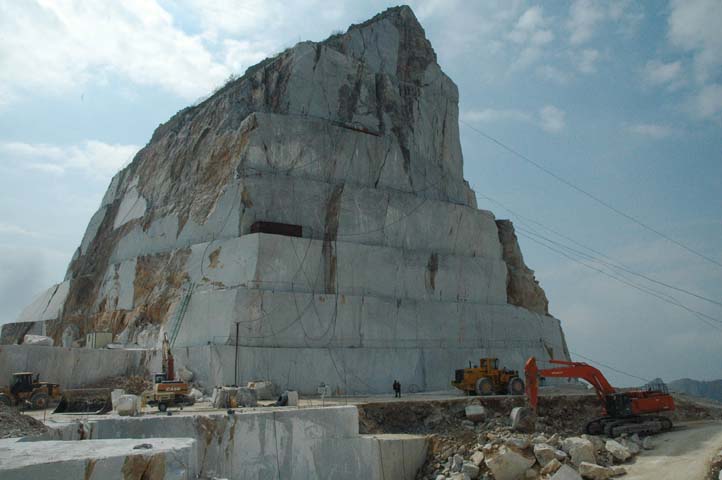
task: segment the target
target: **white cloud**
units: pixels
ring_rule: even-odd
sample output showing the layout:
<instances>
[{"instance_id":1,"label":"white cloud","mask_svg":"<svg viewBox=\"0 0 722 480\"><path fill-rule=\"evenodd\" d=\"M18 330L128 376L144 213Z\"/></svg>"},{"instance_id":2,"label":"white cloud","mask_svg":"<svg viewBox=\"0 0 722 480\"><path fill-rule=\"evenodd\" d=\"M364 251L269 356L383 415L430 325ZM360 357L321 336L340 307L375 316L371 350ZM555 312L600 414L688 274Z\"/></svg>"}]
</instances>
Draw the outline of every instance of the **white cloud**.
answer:
<instances>
[{"instance_id":1,"label":"white cloud","mask_svg":"<svg viewBox=\"0 0 722 480\"><path fill-rule=\"evenodd\" d=\"M543 53L543 48L554 40L554 35L551 29L547 28L549 21L544 17L542 8L537 5L526 10L519 18L511 31L508 35L510 41L522 47L517 59L512 64L512 69L522 69L538 61Z\"/></svg>"},{"instance_id":2,"label":"white cloud","mask_svg":"<svg viewBox=\"0 0 722 480\"><path fill-rule=\"evenodd\" d=\"M692 108L693 114L703 119L711 119L715 118L719 119L722 114L722 84L712 84L702 87L692 100Z\"/></svg>"},{"instance_id":3,"label":"white cloud","mask_svg":"<svg viewBox=\"0 0 722 480\"><path fill-rule=\"evenodd\" d=\"M94 140L89 140L77 145L63 146L43 144L32 144L20 142L0 142L0 161L21 168L52 174L63 174L69 170L75 170L90 176L106 178L111 176L130 161L139 148L135 145L108 144Z\"/></svg>"},{"instance_id":4,"label":"white cloud","mask_svg":"<svg viewBox=\"0 0 722 480\"><path fill-rule=\"evenodd\" d=\"M539 109L537 113L514 109L495 109L489 108L481 110L473 110L462 112L461 119L468 122L489 123L510 122L534 124L545 131L552 133L557 133L561 131L565 128L565 112L550 104Z\"/></svg>"},{"instance_id":5,"label":"white cloud","mask_svg":"<svg viewBox=\"0 0 722 480\"><path fill-rule=\"evenodd\" d=\"M192 99L210 90L230 74L228 68L214 58L204 44L201 35L190 35L177 28L171 15L154 1L90 2L82 3L39 0L35 2L0 2L0 29L3 33L3 40L0 44L0 56L3 60L3 67L0 71L0 102L26 95L42 93L61 94L82 89L90 81L101 82L109 75L118 75L140 85L159 86L187 99Z\"/></svg>"},{"instance_id":6,"label":"white cloud","mask_svg":"<svg viewBox=\"0 0 722 480\"><path fill-rule=\"evenodd\" d=\"M665 138L675 133L675 129L666 125L650 124L635 124L627 126L627 130L632 133L639 135L651 137L657 139Z\"/></svg>"},{"instance_id":7,"label":"white cloud","mask_svg":"<svg viewBox=\"0 0 722 480\"><path fill-rule=\"evenodd\" d=\"M520 110L508 109L495 109L487 108L489 109L466 111L468 112L463 112L461 116L463 120L471 122L489 123L510 121L515 122L531 122L533 119L533 115Z\"/></svg>"},{"instance_id":8,"label":"white cloud","mask_svg":"<svg viewBox=\"0 0 722 480\"><path fill-rule=\"evenodd\" d=\"M569 73L565 72L558 68L552 65L544 64L546 65L541 65L536 68L536 72L537 76L543 79L562 85L568 84L572 77Z\"/></svg>"},{"instance_id":9,"label":"white cloud","mask_svg":"<svg viewBox=\"0 0 722 480\"><path fill-rule=\"evenodd\" d=\"M673 0L671 4L671 12L669 18L669 29L668 34L670 42L676 46L694 52L694 58L697 80L703 83L719 74L722 67L722 29L720 25L722 21L722 3L717 0Z\"/></svg>"},{"instance_id":10,"label":"white cloud","mask_svg":"<svg viewBox=\"0 0 722 480\"><path fill-rule=\"evenodd\" d=\"M577 59L577 67L580 72L587 74L594 73L596 70L596 63L600 56L599 51L595 49L583 49Z\"/></svg>"},{"instance_id":11,"label":"white cloud","mask_svg":"<svg viewBox=\"0 0 722 480\"><path fill-rule=\"evenodd\" d=\"M677 61L666 63L655 60L651 60L646 63L642 73L644 82L648 85L653 86L661 86L666 85L673 89L677 88L684 83L682 67L681 61Z\"/></svg>"},{"instance_id":12,"label":"white cloud","mask_svg":"<svg viewBox=\"0 0 722 480\"><path fill-rule=\"evenodd\" d=\"M565 112L558 108L552 105L548 105L541 108L539 112L540 127L544 130L551 133L557 133L561 131L565 128Z\"/></svg>"},{"instance_id":13,"label":"white cloud","mask_svg":"<svg viewBox=\"0 0 722 480\"><path fill-rule=\"evenodd\" d=\"M12 224L4 223L0 222L0 234L6 234L24 236L29 236L33 237L39 235L36 233L25 229L25 228Z\"/></svg>"},{"instance_id":14,"label":"white cloud","mask_svg":"<svg viewBox=\"0 0 722 480\"><path fill-rule=\"evenodd\" d=\"M604 20L605 14L599 3L588 0L576 0L572 5L570 9L570 17L567 23L567 27L570 32L570 43L574 45L579 45L584 43L591 39L599 23Z\"/></svg>"}]
</instances>

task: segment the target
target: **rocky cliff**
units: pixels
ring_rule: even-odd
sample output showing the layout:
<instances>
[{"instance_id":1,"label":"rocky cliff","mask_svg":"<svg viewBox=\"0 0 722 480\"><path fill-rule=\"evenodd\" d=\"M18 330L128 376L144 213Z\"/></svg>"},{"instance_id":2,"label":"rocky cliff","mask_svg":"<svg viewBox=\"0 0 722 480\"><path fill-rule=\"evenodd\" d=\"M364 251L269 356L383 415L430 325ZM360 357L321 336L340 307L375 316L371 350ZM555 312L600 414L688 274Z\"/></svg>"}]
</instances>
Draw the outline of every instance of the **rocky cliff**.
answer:
<instances>
[{"instance_id":1,"label":"rocky cliff","mask_svg":"<svg viewBox=\"0 0 722 480\"><path fill-rule=\"evenodd\" d=\"M112 331L117 342L153 346L166 331L178 345L221 345L233 341L249 349L249 366L265 356L250 349L289 349L289 361L298 364L298 348L319 349L409 349L403 360L418 384L447 384L446 370L431 374L426 366L477 358L481 350L507 352L519 364L530 351L568 357L558 321L548 315L546 297L522 259L511 225L476 207L475 195L464 179L458 127L458 88L442 71L421 26L409 7L396 7L319 43L303 42L255 66L199 104L182 110L157 130L131 163L114 177L69 266L65 279L22 313L21 321L42 321L59 344L79 343L88 331ZM334 359L309 357L310 365L328 364L335 376L342 369ZM357 373L362 388L376 366L365 365Z\"/></svg>"}]
</instances>

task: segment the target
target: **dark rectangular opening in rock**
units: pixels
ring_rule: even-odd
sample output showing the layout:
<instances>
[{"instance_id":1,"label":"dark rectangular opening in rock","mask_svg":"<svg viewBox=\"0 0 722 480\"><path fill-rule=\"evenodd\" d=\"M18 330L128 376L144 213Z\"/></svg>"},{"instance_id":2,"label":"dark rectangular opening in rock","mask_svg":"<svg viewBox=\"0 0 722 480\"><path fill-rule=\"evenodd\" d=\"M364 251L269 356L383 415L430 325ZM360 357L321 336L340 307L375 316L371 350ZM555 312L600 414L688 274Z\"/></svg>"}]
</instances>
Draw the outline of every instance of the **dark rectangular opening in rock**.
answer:
<instances>
[{"instance_id":1,"label":"dark rectangular opening in rock","mask_svg":"<svg viewBox=\"0 0 722 480\"><path fill-rule=\"evenodd\" d=\"M294 237L302 237L302 226L298 225L263 221L257 221L251 225L250 233L264 233L287 236Z\"/></svg>"}]
</instances>

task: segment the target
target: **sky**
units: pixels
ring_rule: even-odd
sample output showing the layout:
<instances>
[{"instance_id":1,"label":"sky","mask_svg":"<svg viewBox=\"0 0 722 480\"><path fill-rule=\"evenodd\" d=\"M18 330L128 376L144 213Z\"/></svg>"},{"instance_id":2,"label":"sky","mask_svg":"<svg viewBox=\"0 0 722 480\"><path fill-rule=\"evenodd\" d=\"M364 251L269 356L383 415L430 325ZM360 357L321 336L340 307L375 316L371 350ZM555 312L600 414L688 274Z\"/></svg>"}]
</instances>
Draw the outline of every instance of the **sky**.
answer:
<instances>
[{"instance_id":1,"label":"sky","mask_svg":"<svg viewBox=\"0 0 722 480\"><path fill-rule=\"evenodd\" d=\"M479 207L516 222L523 254L550 298L550 312L561 320L573 358L600 361L607 376L619 386L640 384L639 378L722 378L722 33L722 2L714 0L651 2L573 0L560 2L419 0L410 2L437 53L440 66L459 85L461 133L466 177L478 194ZM175 0L104 2L0 0L0 323L11 322L36 294L62 279L70 259L113 174L129 162L157 126L180 109L203 98L248 67L303 40L321 40L392 5L381 1Z\"/></svg>"}]
</instances>

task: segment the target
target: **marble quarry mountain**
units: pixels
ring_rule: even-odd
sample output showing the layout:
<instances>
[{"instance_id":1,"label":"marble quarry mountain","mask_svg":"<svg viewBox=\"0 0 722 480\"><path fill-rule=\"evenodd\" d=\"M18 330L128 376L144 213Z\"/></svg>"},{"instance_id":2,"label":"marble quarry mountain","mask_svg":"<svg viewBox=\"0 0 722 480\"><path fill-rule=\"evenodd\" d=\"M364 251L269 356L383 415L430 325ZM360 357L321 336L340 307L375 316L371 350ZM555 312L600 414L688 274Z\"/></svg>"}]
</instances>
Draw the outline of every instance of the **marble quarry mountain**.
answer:
<instances>
[{"instance_id":1,"label":"marble quarry mountain","mask_svg":"<svg viewBox=\"0 0 722 480\"><path fill-rule=\"evenodd\" d=\"M464 178L458 119L459 89L438 65L436 54L411 9L397 6L322 42L303 42L254 66L197 105L183 109L159 127L129 165L114 176L69 265L64 280L45 292L23 311L17 321L2 328L2 343L20 343L26 333L44 333L64 347L82 347L89 332L111 332L115 344L156 349L167 333L181 363L211 384L231 384L261 377L302 392L315 392L320 382L346 393L387 392L395 378L406 388L425 390L448 389L454 370L486 356L499 357L504 365L521 369L525 358L570 358L559 321L549 314L546 296L524 261L511 223L477 208L474 192Z\"/></svg>"}]
</instances>

